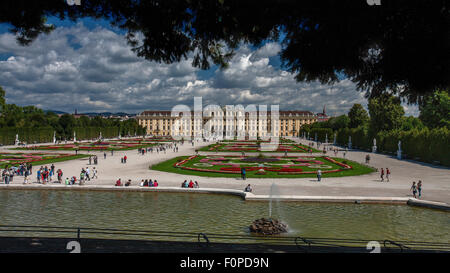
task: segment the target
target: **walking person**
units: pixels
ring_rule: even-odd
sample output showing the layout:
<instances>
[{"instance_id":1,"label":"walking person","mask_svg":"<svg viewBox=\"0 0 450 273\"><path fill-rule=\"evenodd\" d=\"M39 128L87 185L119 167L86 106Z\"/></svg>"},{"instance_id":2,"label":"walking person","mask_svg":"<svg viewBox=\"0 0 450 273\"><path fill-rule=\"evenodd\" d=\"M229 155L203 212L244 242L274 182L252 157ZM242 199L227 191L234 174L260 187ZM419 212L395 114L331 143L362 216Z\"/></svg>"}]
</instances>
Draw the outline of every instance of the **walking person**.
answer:
<instances>
[{"instance_id":1,"label":"walking person","mask_svg":"<svg viewBox=\"0 0 450 273\"><path fill-rule=\"evenodd\" d=\"M422 182L423 181L419 180L417 186L418 193L418 197L419 199L421 198L422 186Z\"/></svg>"},{"instance_id":2,"label":"walking person","mask_svg":"<svg viewBox=\"0 0 450 273\"><path fill-rule=\"evenodd\" d=\"M390 172L389 168L386 168L386 176L387 182L389 182Z\"/></svg>"},{"instance_id":3,"label":"walking person","mask_svg":"<svg viewBox=\"0 0 450 273\"><path fill-rule=\"evenodd\" d=\"M84 168L80 174L80 183L79 181L80 186L83 185L84 185L85 179L85 173Z\"/></svg>"},{"instance_id":4,"label":"walking person","mask_svg":"<svg viewBox=\"0 0 450 273\"><path fill-rule=\"evenodd\" d=\"M40 168L37 172L37 181L40 185L41 181L41 172Z\"/></svg>"},{"instance_id":5,"label":"walking person","mask_svg":"<svg viewBox=\"0 0 450 273\"><path fill-rule=\"evenodd\" d=\"M416 197L417 189L416 183L414 180L413 183L410 189L413 193L414 198L418 198Z\"/></svg>"},{"instance_id":6,"label":"walking person","mask_svg":"<svg viewBox=\"0 0 450 273\"><path fill-rule=\"evenodd\" d=\"M366 164L369 164L370 160L370 156L368 153L366 156Z\"/></svg>"},{"instance_id":7,"label":"walking person","mask_svg":"<svg viewBox=\"0 0 450 273\"><path fill-rule=\"evenodd\" d=\"M322 173L320 169L317 171L318 182L321 182L321 179Z\"/></svg>"},{"instance_id":8,"label":"walking person","mask_svg":"<svg viewBox=\"0 0 450 273\"><path fill-rule=\"evenodd\" d=\"M63 173L61 169L58 169L57 174L58 179L58 183L61 184L62 183L62 179Z\"/></svg>"},{"instance_id":9,"label":"walking person","mask_svg":"<svg viewBox=\"0 0 450 273\"><path fill-rule=\"evenodd\" d=\"M89 182L91 180L90 177L90 170L88 166L86 169L86 178Z\"/></svg>"},{"instance_id":10,"label":"walking person","mask_svg":"<svg viewBox=\"0 0 450 273\"><path fill-rule=\"evenodd\" d=\"M5 170L5 184L9 184L10 179L10 175L9 170Z\"/></svg>"},{"instance_id":11,"label":"walking person","mask_svg":"<svg viewBox=\"0 0 450 273\"><path fill-rule=\"evenodd\" d=\"M384 170L385 169L381 168L381 174L380 172L381 182L384 182Z\"/></svg>"},{"instance_id":12,"label":"walking person","mask_svg":"<svg viewBox=\"0 0 450 273\"><path fill-rule=\"evenodd\" d=\"M104 152L104 159L106 159L106 152Z\"/></svg>"},{"instance_id":13,"label":"walking person","mask_svg":"<svg viewBox=\"0 0 450 273\"><path fill-rule=\"evenodd\" d=\"M24 175L24 180L23 184L28 184L28 170L27 170Z\"/></svg>"}]
</instances>

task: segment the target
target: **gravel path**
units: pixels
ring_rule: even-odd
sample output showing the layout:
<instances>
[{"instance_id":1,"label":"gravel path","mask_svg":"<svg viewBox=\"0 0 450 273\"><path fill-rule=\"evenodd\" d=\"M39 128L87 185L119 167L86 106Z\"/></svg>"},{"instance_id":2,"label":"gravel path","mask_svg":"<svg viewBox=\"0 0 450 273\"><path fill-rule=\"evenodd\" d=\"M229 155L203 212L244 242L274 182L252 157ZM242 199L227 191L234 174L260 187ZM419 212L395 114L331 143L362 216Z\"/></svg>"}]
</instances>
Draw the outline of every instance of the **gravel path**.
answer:
<instances>
[{"instance_id":1,"label":"gravel path","mask_svg":"<svg viewBox=\"0 0 450 273\"><path fill-rule=\"evenodd\" d=\"M380 197L411 197L410 187L413 181L422 180L423 185L422 198L428 200L450 203L450 168L406 160L399 160L389 155L371 154L370 166L380 169L388 167L391 171L390 182L381 182L378 172L366 175L338 178L323 178L321 183L312 178L259 179L255 178L244 181L239 178L215 178L183 175L150 170L149 166L178 156L193 155L198 148L212 143L196 143L194 147L189 143L179 146L179 153L174 153L169 149L166 153L162 152L158 153L154 152L143 155L138 155L137 150L125 151L115 151L113 156L107 151L107 158L103 159L103 152L89 152L98 156L98 165L88 165L88 159L77 160L55 163L56 169L61 168L64 173L64 177L79 176L81 168L89 167L98 169L99 178L85 183L89 185L113 185L119 177L124 181L131 179L133 185L138 185L142 179L157 179L160 185L166 187L179 187L185 179L199 181L200 187L211 188L234 189L243 190L247 184L251 184L256 195L269 195L272 184L276 184L277 194L284 195L317 196L357 196ZM363 163L367 152L357 151L350 151L345 155L348 159ZM23 177L15 177L13 184L22 184ZM38 166L33 166L32 182L36 181L35 174ZM122 164L120 160L125 154L128 158L127 164ZM6 150L9 147L1 147L0 152L14 152ZM339 152L337 157L343 157L343 152ZM298 141L308 145L309 141ZM76 153L70 151L65 153ZM332 152L328 155L334 156Z\"/></svg>"}]
</instances>

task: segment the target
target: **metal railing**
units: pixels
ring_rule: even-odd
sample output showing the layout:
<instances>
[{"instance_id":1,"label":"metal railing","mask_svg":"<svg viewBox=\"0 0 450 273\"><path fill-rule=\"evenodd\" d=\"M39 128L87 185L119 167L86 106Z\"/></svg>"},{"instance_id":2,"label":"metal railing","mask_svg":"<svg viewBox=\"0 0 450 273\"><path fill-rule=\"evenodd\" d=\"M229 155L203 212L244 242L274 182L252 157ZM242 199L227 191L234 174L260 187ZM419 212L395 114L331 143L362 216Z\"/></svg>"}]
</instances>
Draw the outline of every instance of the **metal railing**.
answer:
<instances>
[{"instance_id":1,"label":"metal railing","mask_svg":"<svg viewBox=\"0 0 450 273\"><path fill-rule=\"evenodd\" d=\"M303 252L307 252L316 250L320 248L326 249L333 249L333 251L347 251L351 249L367 252L369 252L368 244L371 242L380 242L380 247L383 252L395 251L396 252L426 251L439 252L450 252L450 243L422 242L383 240L369 240L355 239L333 238L306 238L295 236L275 236L271 237L256 235L244 235L226 234L187 232L132 230L105 228L41 226L0 225L0 237L42 237L45 233L45 238L72 238L77 240L86 239L98 239L100 238L113 240L133 237L142 240L156 241L191 242L197 242L202 246L208 246L213 243L248 244L270 245L291 246Z\"/></svg>"}]
</instances>

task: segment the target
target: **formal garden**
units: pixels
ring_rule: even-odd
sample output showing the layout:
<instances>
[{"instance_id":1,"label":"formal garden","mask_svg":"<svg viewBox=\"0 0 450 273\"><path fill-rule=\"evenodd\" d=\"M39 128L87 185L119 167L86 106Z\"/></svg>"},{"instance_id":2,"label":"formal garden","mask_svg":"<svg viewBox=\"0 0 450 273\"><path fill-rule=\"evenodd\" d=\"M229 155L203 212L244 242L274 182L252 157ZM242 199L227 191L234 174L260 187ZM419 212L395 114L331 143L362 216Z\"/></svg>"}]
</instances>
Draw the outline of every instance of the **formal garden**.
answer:
<instances>
[{"instance_id":1,"label":"formal garden","mask_svg":"<svg viewBox=\"0 0 450 273\"><path fill-rule=\"evenodd\" d=\"M86 155L78 154L80 155L66 154L57 154L35 153L0 153L0 168L15 166L25 163L40 164L38 165L48 164L65 161L77 159L88 157L90 155Z\"/></svg>"},{"instance_id":2,"label":"formal garden","mask_svg":"<svg viewBox=\"0 0 450 273\"><path fill-rule=\"evenodd\" d=\"M106 141L84 142L78 142L71 144L65 144L43 145L37 145L14 148L14 150L68 150L73 151L77 150L96 151L110 151L112 150L117 151L130 150L144 148L153 147L158 145L162 142L156 143L153 141L138 139L132 140L116 140Z\"/></svg>"},{"instance_id":3,"label":"formal garden","mask_svg":"<svg viewBox=\"0 0 450 273\"><path fill-rule=\"evenodd\" d=\"M220 141L216 143L202 148L197 151L204 152L277 152L300 153L307 153L311 152L315 153L320 152L312 147L297 143L293 141L289 140L281 139L280 143L275 145L270 144L270 141L263 141L259 140L255 141L249 141L228 140Z\"/></svg>"},{"instance_id":4,"label":"formal garden","mask_svg":"<svg viewBox=\"0 0 450 273\"><path fill-rule=\"evenodd\" d=\"M375 169L352 161L339 158L334 158L326 156L276 156L259 154L258 156L230 155L198 155L178 157L150 167L154 170L190 175L214 177L239 177L244 167L248 178L299 178L316 177L318 170L321 170L323 177L338 177L360 175L367 174L375 171Z\"/></svg>"}]
</instances>

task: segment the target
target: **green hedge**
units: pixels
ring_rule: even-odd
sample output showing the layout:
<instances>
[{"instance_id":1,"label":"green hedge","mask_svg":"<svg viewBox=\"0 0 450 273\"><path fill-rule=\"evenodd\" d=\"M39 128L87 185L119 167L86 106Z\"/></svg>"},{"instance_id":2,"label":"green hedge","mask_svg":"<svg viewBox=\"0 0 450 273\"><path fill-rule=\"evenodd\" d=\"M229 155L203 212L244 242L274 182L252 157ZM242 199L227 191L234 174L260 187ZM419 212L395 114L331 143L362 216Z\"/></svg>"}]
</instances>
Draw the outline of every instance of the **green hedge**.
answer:
<instances>
[{"instance_id":1,"label":"green hedge","mask_svg":"<svg viewBox=\"0 0 450 273\"><path fill-rule=\"evenodd\" d=\"M95 139L99 137L101 131L103 139L104 138L113 138L118 137L119 133L119 127L78 127L74 128L76 135L77 140L84 140Z\"/></svg>"},{"instance_id":2,"label":"green hedge","mask_svg":"<svg viewBox=\"0 0 450 273\"><path fill-rule=\"evenodd\" d=\"M396 130L379 132L375 137L377 141L377 152L396 154L398 149L398 142L401 141L402 155L406 158L431 163L438 161L443 165L450 166L450 130L445 127L437 129L431 129L425 128L420 130L416 129L405 131ZM367 129L361 127L352 129L346 128L338 130L337 135L337 144L347 147L349 135L352 137L352 146L365 150L372 150L373 138L369 136Z\"/></svg>"},{"instance_id":3,"label":"green hedge","mask_svg":"<svg viewBox=\"0 0 450 273\"><path fill-rule=\"evenodd\" d=\"M25 142L29 144L38 143L48 143L53 142L53 138L55 130L51 127L35 128L19 128L14 127L10 128L0 128L0 144L5 145L15 145L16 134L18 134L20 142ZM118 127L77 127L73 129L76 133L77 140L87 140L94 139L98 138L101 132L103 138L113 138L118 137L120 128ZM136 132L139 137L145 134L145 130L138 128L134 131L129 131L133 134ZM61 139L61 134L56 134L57 140ZM73 137L73 132L69 138L72 139ZM126 133L121 133L123 137Z\"/></svg>"},{"instance_id":4,"label":"green hedge","mask_svg":"<svg viewBox=\"0 0 450 273\"><path fill-rule=\"evenodd\" d=\"M408 131L396 131L382 132L378 133L376 138L380 140L379 150L392 153L396 153L398 149L398 141L402 142L401 148L405 157L431 163L438 161L443 165L450 166L450 130L445 127L431 130L427 128L420 130L415 129Z\"/></svg>"},{"instance_id":5,"label":"green hedge","mask_svg":"<svg viewBox=\"0 0 450 273\"><path fill-rule=\"evenodd\" d=\"M327 136L328 138L328 142L332 142L334 137L333 130L330 128L314 128L308 129L310 128L306 128L300 131L300 135L302 135L304 131L307 136L309 131L310 137L313 141L315 138L316 132L317 134L317 140L321 142L325 142Z\"/></svg>"},{"instance_id":6,"label":"green hedge","mask_svg":"<svg viewBox=\"0 0 450 273\"><path fill-rule=\"evenodd\" d=\"M0 143L3 145L15 145L16 134L18 134L20 142L32 143L36 142L37 143L52 142L53 140L54 129L52 127L34 128L4 128L0 128Z\"/></svg>"}]
</instances>

